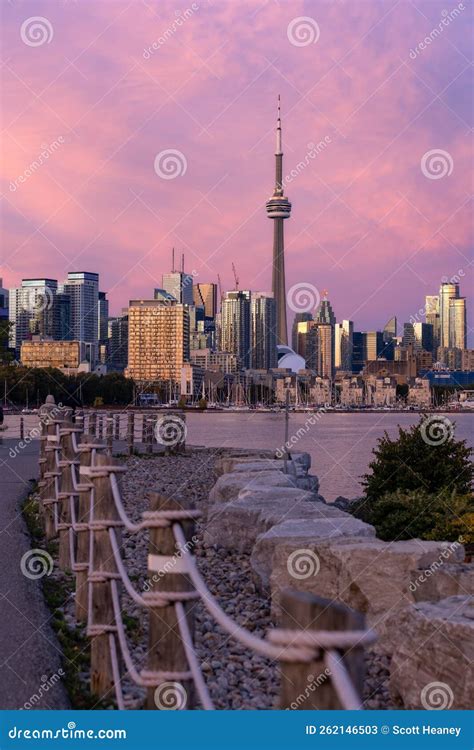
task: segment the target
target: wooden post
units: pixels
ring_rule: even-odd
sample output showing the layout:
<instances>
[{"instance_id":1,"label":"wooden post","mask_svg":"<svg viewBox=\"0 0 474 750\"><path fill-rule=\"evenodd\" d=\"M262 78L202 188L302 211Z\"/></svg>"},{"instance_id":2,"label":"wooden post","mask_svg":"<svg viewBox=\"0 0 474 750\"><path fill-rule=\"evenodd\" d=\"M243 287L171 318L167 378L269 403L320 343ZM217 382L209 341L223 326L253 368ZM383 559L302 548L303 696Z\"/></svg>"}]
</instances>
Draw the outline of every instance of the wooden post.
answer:
<instances>
[{"instance_id":1,"label":"wooden post","mask_svg":"<svg viewBox=\"0 0 474 750\"><path fill-rule=\"evenodd\" d=\"M121 413L113 415L114 423L114 437L116 441L120 440L120 425Z\"/></svg>"},{"instance_id":2,"label":"wooden post","mask_svg":"<svg viewBox=\"0 0 474 750\"><path fill-rule=\"evenodd\" d=\"M343 708L332 682L330 673L324 662L324 653L322 649L316 659L310 662L280 662L281 678L280 709L312 710L337 709ZM281 607L282 613L279 624L281 628L294 630L296 635L298 630L331 631L364 630L364 616L344 605L304 592L286 590L281 593ZM339 653L344 654L344 662L357 692L362 695L364 672L364 659L363 646L350 648Z\"/></svg>"},{"instance_id":3,"label":"wooden post","mask_svg":"<svg viewBox=\"0 0 474 750\"><path fill-rule=\"evenodd\" d=\"M89 421L89 433L96 437L97 433L97 414L94 410L91 414L90 412Z\"/></svg>"},{"instance_id":4,"label":"wooden post","mask_svg":"<svg viewBox=\"0 0 474 750\"><path fill-rule=\"evenodd\" d=\"M113 451L113 432L114 424L113 415L105 416L106 424L106 441L108 454L111 456Z\"/></svg>"},{"instance_id":5,"label":"wooden post","mask_svg":"<svg viewBox=\"0 0 474 750\"><path fill-rule=\"evenodd\" d=\"M134 446L134 439L135 423L134 425L135 416L134 412L129 412L128 415L127 436L128 446L128 455L132 455Z\"/></svg>"},{"instance_id":6,"label":"wooden post","mask_svg":"<svg viewBox=\"0 0 474 750\"><path fill-rule=\"evenodd\" d=\"M111 697L114 685L113 674L109 643L109 635L115 623L110 583L110 576L115 577L117 573L107 526L101 529L92 527L92 558L90 562L89 582L92 589L92 620L87 623L99 632L95 635L93 630L91 645L91 692L101 698ZM91 478L94 487L92 522L111 521L118 521L118 516L113 498L109 477L109 470L104 470ZM95 456L95 467L114 465L114 460L104 452L97 452Z\"/></svg>"},{"instance_id":7,"label":"wooden post","mask_svg":"<svg viewBox=\"0 0 474 750\"><path fill-rule=\"evenodd\" d=\"M153 454L154 421L153 417L147 417L146 424L147 427L146 432L146 454Z\"/></svg>"},{"instance_id":8,"label":"wooden post","mask_svg":"<svg viewBox=\"0 0 474 750\"><path fill-rule=\"evenodd\" d=\"M20 419L20 439L23 440L24 438L24 417L21 416Z\"/></svg>"},{"instance_id":9,"label":"wooden post","mask_svg":"<svg viewBox=\"0 0 474 750\"><path fill-rule=\"evenodd\" d=\"M142 439L141 441L144 445L146 442L146 438L147 420L147 416L145 412L143 412L142 415Z\"/></svg>"},{"instance_id":10,"label":"wooden post","mask_svg":"<svg viewBox=\"0 0 474 750\"><path fill-rule=\"evenodd\" d=\"M101 440L102 440L104 431L104 420L105 418L104 414L99 414L98 417L98 426L97 437Z\"/></svg>"},{"instance_id":11,"label":"wooden post","mask_svg":"<svg viewBox=\"0 0 474 750\"><path fill-rule=\"evenodd\" d=\"M61 471L56 465L56 456L60 446L56 436L58 426L62 425L62 419L55 418L48 421L46 428L45 463L44 480L44 484L42 488L41 495L44 513L44 522L45 536L48 541L54 538L57 534L55 520L55 506L57 509L57 493L59 489L59 479L61 475Z\"/></svg>"},{"instance_id":12,"label":"wooden post","mask_svg":"<svg viewBox=\"0 0 474 750\"><path fill-rule=\"evenodd\" d=\"M60 431L60 443L61 447L60 458L60 470L61 474L59 483L58 506L59 546L58 561L58 565L61 570L71 570L71 556L75 553L71 548L71 543L69 530L72 522L70 502L74 494L71 472L76 462L79 463L79 459L73 450L72 439L72 434L74 431L79 432L81 428L76 428L71 421L64 421L61 426Z\"/></svg>"},{"instance_id":13,"label":"wooden post","mask_svg":"<svg viewBox=\"0 0 474 750\"><path fill-rule=\"evenodd\" d=\"M150 608L149 620L148 669L154 671L158 670L184 672L189 669L179 630L175 605L171 603L164 607ZM171 526L150 529L148 568L148 579L151 592L168 591L186 591L194 589L188 576L183 570L183 559L178 550ZM194 686L192 680L176 680L176 696L169 696L180 708L191 709L194 705ZM153 491L150 495L150 510L182 510L185 504L177 499L167 498ZM159 689L149 688L147 692L147 708L154 710L164 708L160 704ZM194 630L193 602L184 602L184 606L191 634ZM194 533L194 521L184 521L182 525L186 541L191 541Z\"/></svg>"},{"instance_id":14,"label":"wooden post","mask_svg":"<svg viewBox=\"0 0 474 750\"><path fill-rule=\"evenodd\" d=\"M87 581L89 565L90 547L90 535L88 526L93 486L87 471L91 464L93 450L92 445L95 441L94 435L83 435L81 443L82 446L91 446L86 450L82 450L80 454L78 504L77 508L76 521L81 528L77 529L76 570L75 612L76 622L87 622L88 608L88 585Z\"/></svg>"}]
</instances>

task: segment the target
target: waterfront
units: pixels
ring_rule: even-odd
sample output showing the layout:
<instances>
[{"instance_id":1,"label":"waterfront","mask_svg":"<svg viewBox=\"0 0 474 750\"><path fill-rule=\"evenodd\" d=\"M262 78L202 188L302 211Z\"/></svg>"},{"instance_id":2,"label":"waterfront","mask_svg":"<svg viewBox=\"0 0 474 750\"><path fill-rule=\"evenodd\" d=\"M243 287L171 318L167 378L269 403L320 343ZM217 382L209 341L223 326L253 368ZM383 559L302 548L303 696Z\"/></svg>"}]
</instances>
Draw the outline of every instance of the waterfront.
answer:
<instances>
[{"instance_id":1,"label":"waterfront","mask_svg":"<svg viewBox=\"0 0 474 750\"><path fill-rule=\"evenodd\" d=\"M340 495L350 498L356 497L360 492L359 478L366 471L378 439L386 430L392 438L397 435L397 425L407 427L418 422L419 415L415 413L401 413L379 412L346 414L333 412L329 413L290 413L289 436L294 451L307 451L312 457L312 472L320 477L320 493L330 502ZM236 412L199 412L186 412L187 440L189 444L222 447L274 449L282 448L284 443L285 420L284 413ZM455 425L455 437L467 440L470 445L474 445L474 420L472 414L460 413L451 413L443 415ZM9 429L2 435L7 439L19 438L19 416L7 416L4 420ZM25 437L38 425L37 415L25 415ZM121 429L125 430L126 415L123 413Z\"/></svg>"}]
</instances>

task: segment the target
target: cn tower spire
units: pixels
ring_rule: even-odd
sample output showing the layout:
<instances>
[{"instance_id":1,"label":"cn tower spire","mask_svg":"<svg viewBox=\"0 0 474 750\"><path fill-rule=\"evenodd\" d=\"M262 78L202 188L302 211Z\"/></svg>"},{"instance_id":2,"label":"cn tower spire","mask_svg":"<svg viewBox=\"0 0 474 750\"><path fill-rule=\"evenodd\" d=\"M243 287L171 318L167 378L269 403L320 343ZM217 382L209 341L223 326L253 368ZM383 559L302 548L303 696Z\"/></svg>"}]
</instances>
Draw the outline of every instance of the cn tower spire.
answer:
<instances>
[{"instance_id":1,"label":"cn tower spire","mask_svg":"<svg viewBox=\"0 0 474 750\"><path fill-rule=\"evenodd\" d=\"M284 252L284 236L283 221L291 215L291 202L284 196L283 185L283 162L280 96L278 94L275 162L275 185L273 195L266 204L267 216L274 221L273 257L272 288L276 308L277 326L277 344L287 345L286 292Z\"/></svg>"}]
</instances>

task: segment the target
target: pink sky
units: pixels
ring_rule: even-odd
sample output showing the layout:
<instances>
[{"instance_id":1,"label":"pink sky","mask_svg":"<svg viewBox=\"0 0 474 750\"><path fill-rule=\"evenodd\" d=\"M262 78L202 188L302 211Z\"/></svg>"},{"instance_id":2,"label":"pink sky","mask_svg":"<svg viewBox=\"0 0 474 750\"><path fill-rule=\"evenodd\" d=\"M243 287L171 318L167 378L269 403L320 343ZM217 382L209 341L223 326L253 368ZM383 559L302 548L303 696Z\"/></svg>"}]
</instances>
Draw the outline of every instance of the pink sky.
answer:
<instances>
[{"instance_id":1,"label":"pink sky","mask_svg":"<svg viewBox=\"0 0 474 750\"><path fill-rule=\"evenodd\" d=\"M63 279L69 270L97 271L115 314L130 298L150 296L170 266L171 246L186 254L186 269L200 281L214 281L220 272L224 289L233 288L232 261L236 264L242 288L269 290L271 283L272 226L264 211L272 189L276 96L282 94L285 175L308 155L308 145L326 139L327 147L286 186L294 209L286 224L287 287L303 281L327 291L338 320L352 318L358 330L379 328L395 313L401 323L422 308L425 294L437 293L441 280L459 275L464 296L472 290L472 230L470 194L470 113L472 106L469 65L472 5L435 1L236 2L152 2L104 0L92 3L39 1L3 3L3 129L2 213L4 285L15 286L23 277L44 276ZM154 170L155 155L167 149L179 150L187 161L184 175L164 180ZM424 153L444 150L450 174L438 179L427 178L420 167ZM289 23L304 15L318 40L300 47L289 41ZM22 41L21 24L38 15L50 41L35 46ZM456 7L461 9L423 51L409 53ZM56 141L48 160L22 182L18 181L44 147ZM151 48L170 27L172 31L158 49ZM193 10L182 24L173 23L188 8Z\"/></svg>"}]
</instances>

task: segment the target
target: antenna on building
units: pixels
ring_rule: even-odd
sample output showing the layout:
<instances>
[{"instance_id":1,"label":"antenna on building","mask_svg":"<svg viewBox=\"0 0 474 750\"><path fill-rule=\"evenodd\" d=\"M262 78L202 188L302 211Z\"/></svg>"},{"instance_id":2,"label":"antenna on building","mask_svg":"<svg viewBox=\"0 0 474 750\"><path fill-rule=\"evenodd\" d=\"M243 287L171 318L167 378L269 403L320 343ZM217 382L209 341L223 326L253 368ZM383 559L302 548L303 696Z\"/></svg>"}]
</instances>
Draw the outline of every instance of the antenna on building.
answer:
<instances>
[{"instance_id":1,"label":"antenna on building","mask_svg":"<svg viewBox=\"0 0 474 750\"><path fill-rule=\"evenodd\" d=\"M184 253L182 253L181 262L182 260L181 265L181 270L183 274L184 272Z\"/></svg>"},{"instance_id":2,"label":"antenna on building","mask_svg":"<svg viewBox=\"0 0 474 750\"><path fill-rule=\"evenodd\" d=\"M175 269L175 250L173 246L172 251L172 265L171 272L174 273Z\"/></svg>"}]
</instances>

